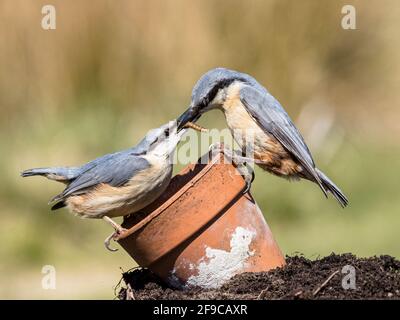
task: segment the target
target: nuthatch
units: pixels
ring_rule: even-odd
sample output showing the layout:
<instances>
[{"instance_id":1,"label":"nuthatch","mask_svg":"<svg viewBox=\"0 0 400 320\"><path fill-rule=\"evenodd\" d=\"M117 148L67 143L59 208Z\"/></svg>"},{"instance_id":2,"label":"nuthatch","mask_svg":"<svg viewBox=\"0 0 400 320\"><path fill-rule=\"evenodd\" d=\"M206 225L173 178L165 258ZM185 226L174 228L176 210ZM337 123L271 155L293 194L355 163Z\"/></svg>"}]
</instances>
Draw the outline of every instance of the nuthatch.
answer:
<instances>
[{"instance_id":1,"label":"nuthatch","mask_svg":"<svg viewBox=\"0 0 400 320\"><path fill-rule=\"evenodd\" d=\"M112 237L118 238L125 230L110 218L114 217L123 216L136 212L150 204L164 192L170 181L172 174L172 162L170 158L182 136L186 130L182 130L178 133L176 129L176 122L170 122L156 129L150 130L147 134L136 146L129 149L100 157L80 167L62 167L40 168L26 170L21 173L22 177L40 175L52 180L62 182L67 185L63 192L51 199L50 203L55 203L50 209L54 210L65 207L80 216L86 218L102 218L113 225L116 231L112 236L106 239L107 248Z\"/></svg>"},{"instance_id":2,"label":"nuthatch","mask_svg":"<svg viewBox=\"0 0 400 320\"><path fill-rule=\"evenodd\" d=\"M228 125L236 142L242 147L242 152L249 152L253 154L252 160L263 169L278 176L290 179L297 179L301 178L309 180L318 184L326 197L329 191L344 208L348 203L347 198L335 184L322 172L316 167L311 154L302 136L278 101L260 84L252 77L246 74L223 68L216 68L203 75L193 88L190 106L178 119L178 130L183 127L189 121L197 121L203 113L213 109L219 109L223 111Z\"/></svg>"}]
</instances>

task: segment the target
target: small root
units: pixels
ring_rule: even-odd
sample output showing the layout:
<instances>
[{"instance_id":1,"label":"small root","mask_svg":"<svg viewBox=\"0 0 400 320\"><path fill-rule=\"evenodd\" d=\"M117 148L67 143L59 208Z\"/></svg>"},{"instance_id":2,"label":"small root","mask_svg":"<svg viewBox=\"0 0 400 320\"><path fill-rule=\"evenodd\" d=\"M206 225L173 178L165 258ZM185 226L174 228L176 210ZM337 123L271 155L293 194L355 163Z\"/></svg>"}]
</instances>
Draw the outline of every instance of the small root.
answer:
<instances>
[{"instance_id":1,"label":"small root","mask_svg":"<svg viewBox=\"0 0 400 320\"><path fill-rule=\"evenodd\" d=\"M263 300L265 298L267 291L268 293L269 287L265 288L267 289L263 289L257 297L257 300Z\"/></svg>"},{"instance_id":2,"label":"small root","mask_svg":"<svg viewBox=\"0 0 400 320\"><path fill-rule=\"evenodd\" d=\"M321 285L314 290L313 295L314 296L315 296L319 293L321 289L325 287L328 283L339 271L340 270L337 270L329 276Z\"/></svg>"},{"instance_id":3,"label":"small root","mask_svg":"<svg viewBox=\"0 0 400 320\"><path fill-rule=\"evenodd\" d=\"M133 291L130 285L131 284L127 284L126 295L126 300L136 300L134 296Z\"/></svg>"}]
</instances>

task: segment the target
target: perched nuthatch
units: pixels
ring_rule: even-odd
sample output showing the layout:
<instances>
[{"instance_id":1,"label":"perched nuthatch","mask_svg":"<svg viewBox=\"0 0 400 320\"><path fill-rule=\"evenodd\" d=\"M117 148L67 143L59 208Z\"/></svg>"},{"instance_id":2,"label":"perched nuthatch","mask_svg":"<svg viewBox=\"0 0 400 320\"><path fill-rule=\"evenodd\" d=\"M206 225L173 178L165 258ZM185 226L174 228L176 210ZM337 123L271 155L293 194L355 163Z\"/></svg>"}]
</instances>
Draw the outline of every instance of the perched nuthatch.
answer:
<instances>
[{"instance_id":1,"label":"perched nuthatch","mask_svg":"<svg viewBox=\"0 0 400 320\"><path fill-rule=\"evenodd\" d=\"M219 109L223 111L228 125L236 142L242 147L242 152L250 152L254 155L252 160L263 169L278 176L293 179L303 178L317 183L325 195L330 192L344 208L348 203L347 198L335 184L322 172L316 167L311 154L302 136L278 101L260 84L252 77L246 74L223 68L216 68L204 74L193 88L190 106L178 119L178 130L183 127L189 121L197 121L203 113L213 109Z\"/></svg>"},{"instance_id":2,"label":"perched nuthatch","mask_svg":"<svg viewBox=\"0 0 400 320\"><path fill-rule=\"evenodd\" d=\"M131 214L149 205L163 193L169 184L172 174L172 162L170 158L182 136L186 130L182 130L178 133L176 129L176 122L170 122L156 129L150 130L147 134L136 146L129 149L100 157L80 167L62 167L40 168L26 170L21 173L22 177L35 176L35 175L44 176L49 179L65 183L67 185L63 192L51 199L50 203L54 203L52 210L66 207L78 215L85 218L102 218L113 225L116 231L115 236L125 231L110 218ZM107 248L111 236L106 244Z\"/></svg>"}]
</instances>

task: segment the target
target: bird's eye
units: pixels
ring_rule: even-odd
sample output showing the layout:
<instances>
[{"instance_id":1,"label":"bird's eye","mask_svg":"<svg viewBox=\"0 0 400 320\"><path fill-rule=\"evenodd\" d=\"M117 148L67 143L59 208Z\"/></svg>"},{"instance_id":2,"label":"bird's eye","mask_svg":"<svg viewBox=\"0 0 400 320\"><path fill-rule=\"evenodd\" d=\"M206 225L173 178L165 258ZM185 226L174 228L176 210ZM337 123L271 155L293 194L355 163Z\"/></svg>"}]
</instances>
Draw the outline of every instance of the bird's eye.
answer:
<instances>
[{"instance_id":1,"label":"bird's eye","mask_svg":"<svg viewBox=\"0 0 400 320\"><path fill-rule=\"evenodd\" d=\"M169 129L166 129L164 132L165 136L168 137L169 135Z\"/></svg>"},{"instance_id":2,"label":"bird's eye","mask_svg":"<svg viewBox=\"0 0 400 320\"><path fill-rule=\"evenodd\" d=\"M198 111L207 106L209 102L209 100L206 96L205 99L204 97L198 105L196 105L195 110Z\"/></svg>"}]
</instances>

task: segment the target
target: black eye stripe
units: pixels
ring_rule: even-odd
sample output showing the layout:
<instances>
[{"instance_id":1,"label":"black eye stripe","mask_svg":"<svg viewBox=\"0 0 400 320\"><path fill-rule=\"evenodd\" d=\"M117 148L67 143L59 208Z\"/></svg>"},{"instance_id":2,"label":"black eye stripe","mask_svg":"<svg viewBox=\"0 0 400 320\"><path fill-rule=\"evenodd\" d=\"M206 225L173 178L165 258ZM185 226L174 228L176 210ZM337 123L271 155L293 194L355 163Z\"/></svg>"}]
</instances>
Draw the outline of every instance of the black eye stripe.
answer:
<instances>
[{"instance_id":1,"label":"black eye stripe","mask_svg":"<svg viewBox=\"0 0 400 320\"><path fill-rule=\"evenodd\" d=\"M201 107L205 107L206 106L214 99L217 94L219 90L230 85L231 84L235 81L247 82L246 81L244 78L236 77L238 78L233 78L223 79L218 82L208 93L206 97L203 98L201 105Z\"/></svg>"}]
</instances>

